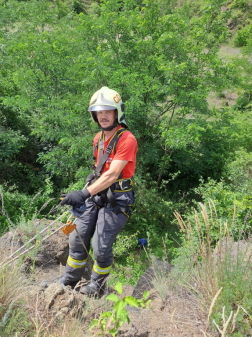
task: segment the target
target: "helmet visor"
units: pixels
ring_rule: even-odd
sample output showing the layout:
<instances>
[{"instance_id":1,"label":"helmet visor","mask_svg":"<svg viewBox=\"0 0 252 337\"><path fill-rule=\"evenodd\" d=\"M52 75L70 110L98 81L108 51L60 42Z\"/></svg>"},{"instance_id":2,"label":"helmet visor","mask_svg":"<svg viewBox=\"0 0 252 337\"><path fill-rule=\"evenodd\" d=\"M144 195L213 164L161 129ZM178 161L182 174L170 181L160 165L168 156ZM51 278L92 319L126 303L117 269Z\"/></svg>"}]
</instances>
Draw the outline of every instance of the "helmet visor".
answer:
<instances>
[{"instance_id":1,"label":"helmet visor","mask_svg":"<svg viewBox=\"0 0 252 337\"><path fill-rule=\"evenodd\" d=\"M95 111L110 110L115 110L117 109L113 106L108 106L98 105L100 106L95 106L89 107L88 111Z\"/></svg>"}]
</instances>

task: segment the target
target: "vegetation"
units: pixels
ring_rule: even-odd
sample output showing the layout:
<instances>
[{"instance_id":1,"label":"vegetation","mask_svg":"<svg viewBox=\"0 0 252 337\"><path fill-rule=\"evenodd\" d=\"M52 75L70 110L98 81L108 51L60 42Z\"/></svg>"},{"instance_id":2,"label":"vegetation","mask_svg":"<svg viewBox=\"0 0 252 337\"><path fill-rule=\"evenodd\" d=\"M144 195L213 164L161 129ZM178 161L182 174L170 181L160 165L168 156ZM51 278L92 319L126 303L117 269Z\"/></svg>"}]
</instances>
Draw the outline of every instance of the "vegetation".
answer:
<instances>
[{"instance_id":1,"label":"vegetation","mask_svg":"<svg viewBox=\"0 0 252 337\"><path fill-rule=\"evenodd\" d=\"M119 328L121 327L124 322L130 322L127 310L125 310L126 305L135 306L133 307L139 308L140 304L144 308L149 308L149 304L152 300L147 300L149 293L147 290L143 295L143 299L137 299L131 296L127 296L120 300L116 294L112 294L108 295L106 299L115 302L113 307L113 311L108 311L101 313L100 318L98 319L94 319L90 324L90 329L96 328L96 333L94 334L107 336L109 333L113 337L115 337L117 333ZM120 282L115 285L115 289L119 294L123 294L122 285Z\"/></svg>"},{"instance_id":2,"label":"vegetation","mask_svg":"<svg viewBox=\"0 0 252 337\"><path fill-rule=\"evenodd\" d=\"M92 140L97 130L87 110L90 96L102 86L106 85L120 92L126 105L126 120L138 143L137 166L134 185L136 202L127 225L119 235L114 247L115 257L113 272L109 282L113 285L119 281L134 285L149 264L148 260L137 244L139 237L148 238L148 250L156 256L183 265L194 266L192 276L198 280L200 294L206 311L217 293L222 288L211 314L220 329L223 319L221 315L224 306L229 317L235 303L237 327L245 334L251 321L242 318L245 309L251 317L251 299L244 284L244 275L251 279L242 263L229 269L230 259L225 260L222 271L205 267L211 264L212 252L224 233L235 241L249 238L251 232L252 176L252 103L251 61L252 43L251 35L252 5L250 0L236 0L226 3L216 0L202 1L128 0L92 1L72 0L40 1L0 0L0 192L1 196L0 233L20 224L24 227L38 217L55 217L62 211L56 208L60 192L82 188L90 171L90 159L92 155ZM206 218L201 219L202 226L199 234L195 212L202 211L198 202L208 204L211 199L219 219L214 221L209 236ZM223 44L240 47L240 52L236 57L220 58L219 49ZM209 94L215 92L223 102L221 109L209 103ZM237 93L238 97L233 106L225 98L227 90ZM207 291L205 281L209 276L206 271L211 272L213 282ZM1 315L16 307L10 299ZM174 217L175 210L181 214L180 227ZM231 278L236 286L226 288ZM204 214L210 219L210 210L204 209ZM192 241L199 248L192 250ZM232 335L239 336L236 327ZM207 260L203 248L208 252ZM231 335L231 324L227 329ZM190 222L190 227L182 227Z\"/></svg>"}]
</instances>

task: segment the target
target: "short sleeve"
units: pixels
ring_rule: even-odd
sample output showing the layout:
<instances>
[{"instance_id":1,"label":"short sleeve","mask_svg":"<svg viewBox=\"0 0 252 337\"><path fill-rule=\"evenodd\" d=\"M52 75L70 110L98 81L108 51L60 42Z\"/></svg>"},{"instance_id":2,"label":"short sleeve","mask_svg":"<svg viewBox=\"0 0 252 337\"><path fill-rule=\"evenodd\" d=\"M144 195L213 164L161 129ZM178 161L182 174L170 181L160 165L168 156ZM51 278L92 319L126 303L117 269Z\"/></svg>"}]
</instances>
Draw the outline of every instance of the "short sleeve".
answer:
<instances>
[{"instance_id":1,"label":"short sleeve","mask_svg":"<svg viewBox=\"0 0 252 337\"><path fill-rule=\"evenodd\" d=\"M116 148L116 153L113 159L114 160L125 160L129 162L135 162L136 160L137 146L137 142L134 136L130 133L127 137L128 138L120 139Z\"/></svg>"}]
</instances>

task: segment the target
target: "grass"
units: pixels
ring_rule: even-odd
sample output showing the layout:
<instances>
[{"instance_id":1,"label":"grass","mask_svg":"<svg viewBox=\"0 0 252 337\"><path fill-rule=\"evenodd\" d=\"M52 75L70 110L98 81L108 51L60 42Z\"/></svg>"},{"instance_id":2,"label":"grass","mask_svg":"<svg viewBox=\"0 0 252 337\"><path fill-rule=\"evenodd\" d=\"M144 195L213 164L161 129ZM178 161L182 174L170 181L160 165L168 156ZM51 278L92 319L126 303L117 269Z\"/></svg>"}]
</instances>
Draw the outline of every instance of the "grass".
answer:
<instances>
[{"instance_id":1,"label":"grass","mask_svg":"<svg viewBox=\"0 0 252 337\"><path fill-rule=\"evenodd\" d=\"M217 330L221 336L245 336L252 333L252 270L251 265L252 245L251 240L235 242L232 237L232 231L234 223L235 214L230 223L220 221L218 217L213 203L209 202L208 206L201 204L201 212L194 211L194 221L186 223L178 213L174 213L185 237L185 241L180 251L180 256L174 260L174 267L169 275L169 279L157 270L153 284L162 299L166 300L172 288L174 292L181 290L188 294L193 295L197 300L206 316L205 336L210 336L207 332L210 326L212 330ZM218 230L218 234L219 240L216 246L216 227Z\"/></svg>"},{"instance_id":2,"label":"grass","mask_svg":"<svg viewBox=\"0 0 252 337\"><path fill-rule=\"evenodd\" d=\"M24 304L24 291L27 281L24 277L19 271L17 266L5 266L0 268L0 335L1 337L14 336L16 333L16 336L26 336L29 331L32 324L29 320Z\"/></svg>"},{"instance_id":3,"label":"grass","mask_svg":"<svg viewBox=\"0 0 252 337\"><path fill-rule=\"evenodd\" d=\"M17 264L10 266L5 266L0 269L0 337L21 336L26 337L70 337L74 336L76 337L91 336L91 332L89 332L89 323L98 315L102 312L108 309L108 304L104 297L98 300L85 298L85 306L81 315L77 312L76 317L67 316L63 317L58 315L53 314L50 310L45 310L41 311L39 296L26 296L30 283L21 272Z\"/></svg>"},{"instance_id":4,"label":"grass","mask_svg":"<svg viewBox=\"0 0 252 337\"><path fill-rule=\"evenodd\" d=\"M174 294L179 293L185 298L189 295L189 301L182 302L178 298L176 306L172 308L170 315L171 325L177 319L179 312L179 307L191 306L191 311L202 312L204 327L202 331L205 336L214 336L211 331L215 330L222 336L246 336L252 332L252 272L251 263L252 245L251 241L240 241L235 243L232 236L235 216L228 222L219 221L214 204L210 201L208 205L200 204L200 211L195 211L193 220L185 222L179 214L175 213L176 218L185 238L183 246L179 249L180 255L173 261L174 267L168 275L165 266L150 258L154 271L153 285L165 308ZM99 300L87 299L81 317L69 317L63 318L46 311L41 312L38 305L39 298L31 303L31 300L27 299L25 293L28 282L20 271L18 265L11 264L0 268L0 336L36 336L40 337L73 336L92 336L88 328L90 322L102 312L108 309L107 301L103 298ZM129 261L129 268L133 270L140 261L136 260ZM194 320L189 321L186 313L182 316L184 309L180 311L181 317L193 326ZM166 244L163 239L164 256L169 257L165 251Z\"/></svg>"}]
</instances>

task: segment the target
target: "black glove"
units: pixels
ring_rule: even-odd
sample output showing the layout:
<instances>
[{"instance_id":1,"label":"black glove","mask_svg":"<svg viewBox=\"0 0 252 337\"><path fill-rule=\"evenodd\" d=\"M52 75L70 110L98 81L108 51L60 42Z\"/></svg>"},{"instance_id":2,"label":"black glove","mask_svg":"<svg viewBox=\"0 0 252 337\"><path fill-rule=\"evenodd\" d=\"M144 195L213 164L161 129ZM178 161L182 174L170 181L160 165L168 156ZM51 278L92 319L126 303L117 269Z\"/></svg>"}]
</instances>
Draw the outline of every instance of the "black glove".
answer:
<instances>
[{"instance_id":1,"label":"black glove","mask_svg":"<svg viewBox=\"0 0 252 337\"><path fill-rule=\"evenodd\" d=\"M94 170L92 173L88 175L86 179L86 183L90 183L95 177L95 175Z\"/></svg>"},{"instance_id":2,"label":"black glove","mask_svg":"<svg viewBox=\"0 0 252 337\"><path fill-rule=\"evenodd\" d=\"M91 196L88 190L86 189L82 190L84 191L73 191L67 194L63 194L62 193L61 198L64 198L60 203L61 206L65 205L65 204L73 206L74 208L78 208L85 204L86 199L90 197Z\"/></svg>"}]
</instances>

